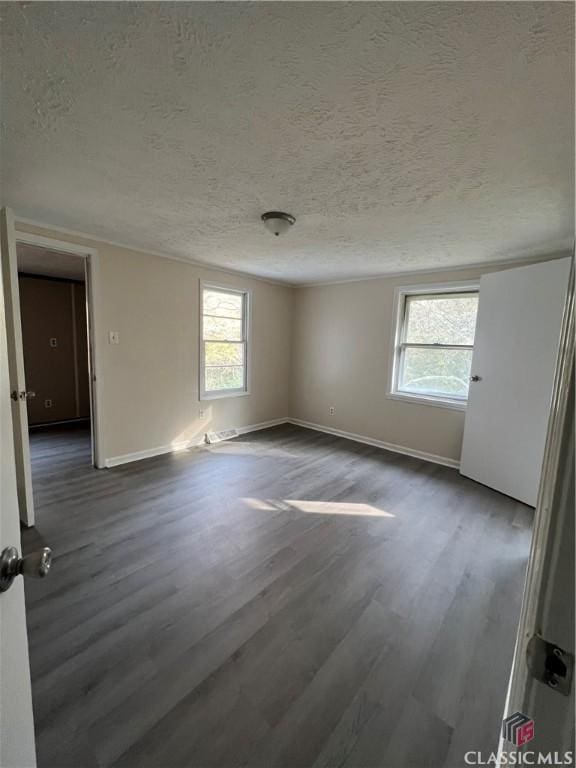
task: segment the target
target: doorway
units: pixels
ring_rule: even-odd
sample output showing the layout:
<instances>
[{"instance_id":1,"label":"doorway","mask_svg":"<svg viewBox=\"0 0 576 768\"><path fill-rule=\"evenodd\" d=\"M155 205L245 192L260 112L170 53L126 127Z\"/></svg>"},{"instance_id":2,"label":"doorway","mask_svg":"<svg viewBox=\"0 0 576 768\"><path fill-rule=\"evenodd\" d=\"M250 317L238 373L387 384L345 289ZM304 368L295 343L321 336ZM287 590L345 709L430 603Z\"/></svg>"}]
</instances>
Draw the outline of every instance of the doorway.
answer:
<instances>
[{"instance_id":1,"label":"doorway","mask_svg":"<svg viewBox=\"0 0 576 768\"><path fill-rule=\"evenodd\" d=\"M26 495L29 500L22 515L22 522L27 526L34 525L31 466L35 492L42 486L42 478L46 472L59 472L63 457L73 455L79 466L102 467L97 386L97 361L94 326L98 255L95 250L71 243L37 235L15 231L13 242L14 286L19 297L13 303L21 331L18 346L25 384L18 393L19 399L24 399L21 423L23 440L28 444L24 453L28 466Z\"/></svg>"},{"instance_id":2,"label":"doorway","mask_svg":"<svg viewBox=\"0 0 576 768\"><path fill-rule=\"evenodd\" d=\"M43 477L56 470L63 455L72 453L80 464L92 462L91 449L90 367L88 349L88 324L85 261L82 257L47 249L42 246L19 242L17 246L18 279L28 421L33 484L41 486Z\"/></svg>"}]
</instances>

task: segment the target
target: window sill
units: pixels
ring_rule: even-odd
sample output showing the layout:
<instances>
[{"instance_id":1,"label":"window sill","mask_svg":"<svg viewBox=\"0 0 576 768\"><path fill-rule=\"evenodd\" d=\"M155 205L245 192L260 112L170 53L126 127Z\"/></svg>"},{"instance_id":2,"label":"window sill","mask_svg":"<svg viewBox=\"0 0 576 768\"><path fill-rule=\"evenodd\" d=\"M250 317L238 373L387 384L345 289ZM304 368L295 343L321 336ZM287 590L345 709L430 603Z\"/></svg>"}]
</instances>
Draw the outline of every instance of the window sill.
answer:
<instances>
[{"instance_id":1,"label":"window sill","mask_svg":"<svg viewBox=\"0 0 576 768\"><path fill-rule=\"evenodd\" d=\"M202 393L199 398L199 402L210 400L219 399L240 397L250 395L250 391L240 390L223 390L225 391L216 392Z\"/></svg>"},{"instance_id":2,"label":"window sill","mask_svg":"<svg viewBox=\"0 0 576 768\"><path fill-rule=\"evenodd\" d=\"M388 398L408 402L412 402L427 405L446 408L461 411L465 411L467 406L467 401L444 399L408 393L396 392L390 392L385 396Z\"/></svg>"}]
</instances>

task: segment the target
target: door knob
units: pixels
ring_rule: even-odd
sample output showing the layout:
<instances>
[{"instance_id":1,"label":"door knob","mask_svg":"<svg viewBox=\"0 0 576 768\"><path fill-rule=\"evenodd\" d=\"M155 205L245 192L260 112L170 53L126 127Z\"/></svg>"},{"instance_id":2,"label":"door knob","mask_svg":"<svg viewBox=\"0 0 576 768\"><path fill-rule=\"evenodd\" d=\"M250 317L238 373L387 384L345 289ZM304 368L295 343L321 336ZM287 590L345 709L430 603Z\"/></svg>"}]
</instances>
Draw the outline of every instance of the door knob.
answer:
<instances>
[{"instance_id":1,"label":"door knob","mask_svg":"<svg viewBox=\"0 0 576 768\"><path fill-rule=\"evenodd\" d=\"M18 554L16 547L7 547L0 553L0 593L9 589L17 575L22 575L37 578L43 578L47 576L51 568L52 552L50 548L45 547L30 554L22 558Z\"/></svg>"},{"instance_id":2,"label":"door knob","mask_svg":"<svg viewBox=\"0 0 576 768\"><path fill-rule=\"evenodd\" d=\"M481 381L482 377L478 375L473 375L470 377L470 381L472 382L476 382Z\"/></svg>"}]
</instances>

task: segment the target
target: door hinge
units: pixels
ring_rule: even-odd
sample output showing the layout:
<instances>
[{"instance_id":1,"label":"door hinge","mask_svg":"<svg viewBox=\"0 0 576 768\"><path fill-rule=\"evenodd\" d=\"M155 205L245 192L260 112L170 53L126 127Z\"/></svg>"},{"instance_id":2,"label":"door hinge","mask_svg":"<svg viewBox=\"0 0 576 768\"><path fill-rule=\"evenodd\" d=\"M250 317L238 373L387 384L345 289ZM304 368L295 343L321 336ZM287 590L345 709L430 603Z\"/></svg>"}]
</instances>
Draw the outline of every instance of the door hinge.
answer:
<instances>
[{"instance_id":1,"label":"door hinge","mask_svg":"<svg viewBox=\"0 0 576 768\"><path fill-rule=\"evenodd\" d=\"M33 391L19 391L15 390L11 392L10 397L15 401L21 400L23 401L34 398L37 394Z\"/></svg>"},{"instance_id":2,"label":"door hinge","mask_svg":"<svg viewBox=\"0 0 576 768\"><path fill-rule=\"evenodd\" d=\"M574 667L574 655L537 635L533 635L528 644L526 654L528 667L533 677L549 687L567 696L570 694Z\"/></svg>"}]
</instances>

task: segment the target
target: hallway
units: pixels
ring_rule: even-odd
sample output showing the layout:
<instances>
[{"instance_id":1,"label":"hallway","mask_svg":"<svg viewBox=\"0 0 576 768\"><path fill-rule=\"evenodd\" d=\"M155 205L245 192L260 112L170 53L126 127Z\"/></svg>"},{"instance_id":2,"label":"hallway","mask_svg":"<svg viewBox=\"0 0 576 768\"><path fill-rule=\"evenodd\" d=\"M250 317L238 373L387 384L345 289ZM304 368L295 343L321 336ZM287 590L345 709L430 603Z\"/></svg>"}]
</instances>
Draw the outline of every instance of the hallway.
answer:
<instances>
[{"instance_id":1,"label":"hallway","mask_svg":"<svg viewBox=\"0 0 576 768\"><path fill-rule=\"evenodd\" d=\"M60 499L61 491L58 478L66 484L75 476L83 475L92 468L90 424L87 420L30 430L30 448L33 478L35 505L42 506L49 503L51 493Z\"/></svg>"}]
</instances>

